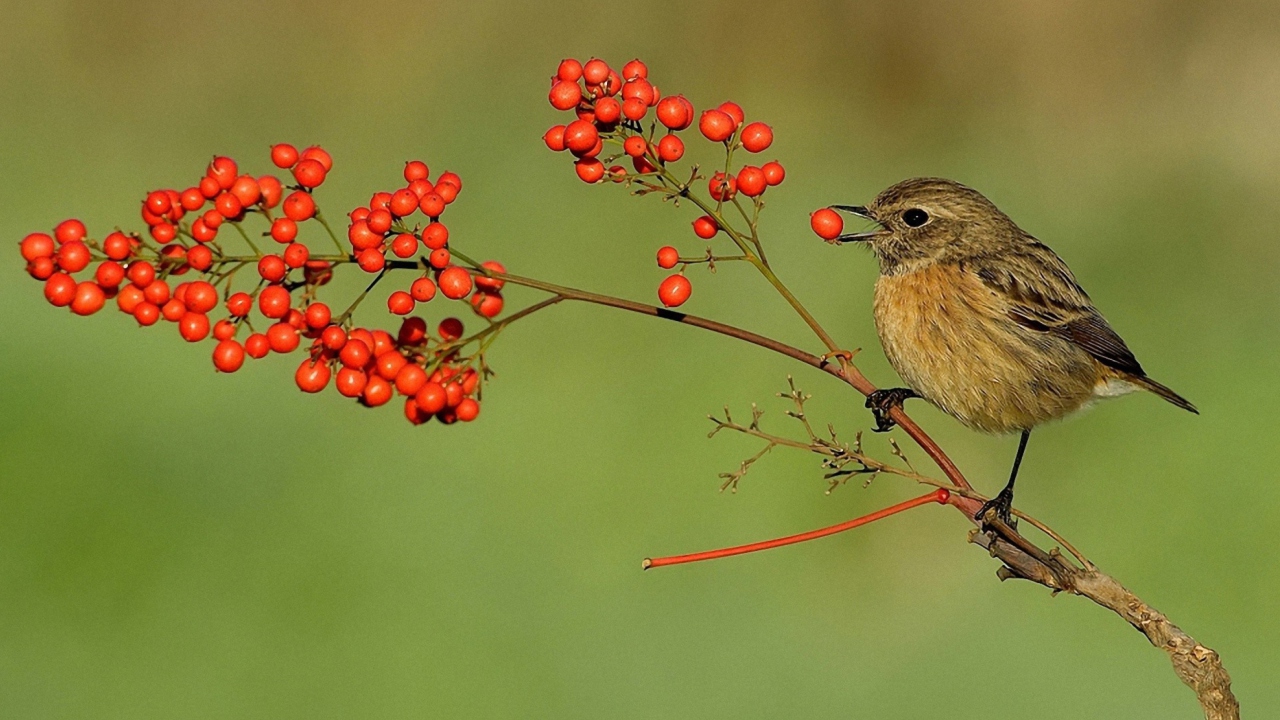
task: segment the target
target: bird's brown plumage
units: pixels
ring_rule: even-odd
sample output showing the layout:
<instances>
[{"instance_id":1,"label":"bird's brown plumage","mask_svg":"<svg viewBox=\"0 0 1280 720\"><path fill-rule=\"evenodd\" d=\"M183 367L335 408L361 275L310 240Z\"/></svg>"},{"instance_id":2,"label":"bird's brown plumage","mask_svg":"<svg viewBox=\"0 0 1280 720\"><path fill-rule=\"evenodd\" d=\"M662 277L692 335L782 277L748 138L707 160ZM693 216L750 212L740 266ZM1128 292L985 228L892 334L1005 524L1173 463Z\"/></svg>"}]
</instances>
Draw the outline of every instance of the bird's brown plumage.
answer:
<instances>
[{"instance_id":1,"label":"bird's brown plumage","mask_svg":"<svg viewBox=\"0 0 1280 720\"><path fill-rule=\"evenodd\" d=\"M1103 318L1066 265L1052 250L1025 232L977 191L947 180L927 178L904 181L883 192L865 211L884 228L869 239L882 268L875 290L874 317L888 359L909 386L932 403L970 427L992 433L1025 430L1070 413L1096 399L1144 388L1193 413L1196 408L1171 390L1150 379L1122 339ZM918 227L907 223L903 214L912 209L927 213L927 220Z\"/></svg>"}]
</instances>

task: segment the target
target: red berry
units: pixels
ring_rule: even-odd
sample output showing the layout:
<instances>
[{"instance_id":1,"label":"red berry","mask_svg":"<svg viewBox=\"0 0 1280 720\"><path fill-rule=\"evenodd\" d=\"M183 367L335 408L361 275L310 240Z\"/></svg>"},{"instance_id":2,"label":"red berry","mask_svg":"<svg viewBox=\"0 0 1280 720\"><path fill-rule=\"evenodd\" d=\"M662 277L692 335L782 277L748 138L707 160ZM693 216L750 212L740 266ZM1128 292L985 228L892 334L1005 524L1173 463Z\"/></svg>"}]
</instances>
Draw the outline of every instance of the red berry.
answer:
<instances>
[{"instance_id":1,"label":"red berry","mask_svg":"<svg viewBox=\"0 0 1280 720\"><path fill-rule=\"evenodd\" d=\"M257 267L259 275L264 279L271 283L280 282L287 275L288 267L283 259L277 255L265 255L259 261Z\"/></svg>"},{"instance_id":2,"label":"red berry","mask_svg":"<svg viewBox=\"0 0 1280 720\"><path fill-rule=\"evenodd\" d=\"M216 322L213 327L212 333L215 339L219 341L223 341L233 338L236 333L236 324L225 318Z\"/></svg>"},{"instance_id":3,"label":"red berry","mask_svg":"<svg viewBox=\"0 0 1280 720\"><path fill-rule=\"evenodd\" d=\"M722 172L716 171L709 181L709 192L712 198L719 202L726 202L732 200L737 191L737 181L736 177L731 175L726 177Z\"/></svg>"},{"instance_id":4,"label":"red berry","mask_svg":"<svg viewBox=\"0 0 1280 720\"><path fill-rule=\"evenodd\" d=\"M660 268L665 269L670 269L676 266L680 257L677 249L671 246L664 246L657 251L657 263Z\"/></svg>"},{"instance_id":5,"label":"red berry","mask_svg":"<svg viewBox=\"0 0 1280 720\"><path fill-rule=\"evenodd\" d=\"M373 231L369 226L367 220L357 220L348 228L348 239L356 250L363 250L377 247L383 243L384 235Z\"/></svg>"},{"instance_id":6,"label":"red berry","mask_svg":"<svg viewBox=\"0 0 1280 720\"><path fill-rule=\"evenodd\" d=\"M136 306L134 310L133 315L140 326L150 326L155 324L160 318L160 309L155 304L144 301Z\"/></svg>"},{"instance_id":7,"label":"red berry","mask_svg":"<svg viewBox=\"0 0 1280 720\"><path fill-rule=\"evenodd\" d=\"M417 180L424 180L429 177L429 168L426 163L418 160L407 161L403 173L405 181L411 183Z\"/></svg>"},{"instance_id":8,"label":"red berry","mask_svg":"<svg viewBox=\"0 0 1280 720\"><path fill-rule=\"evenodd\" d=\"M766 177L762 169L754 166L744 166L739 172L737 176L737 187L746 197L756 197L762 194L766 190L768 186Z\"/></svg>"},{"instance_id":9,"label":"red berry","mask_svg":"<svg viewBox=\"0 0 1280 720\"><path fill-rule=\"evenodd\" d=\"M622 105L615 99L607 96L597 99L593 106L596 122L605 125L611 125L619 120L622 114Z\"/></svg>"},{"instance_id":10,"label":"red berry","mask_svg":"<svg viewBox=\"0 0 1280 720\"><path fill-rule=\"evenodd\" d=\"M29 262L27 266L27 271L32 277L39 280L45 280L53 274L57 270L56 265L51 258L43 257Z\"/></svg>"},{"instance_id":11,"label":"red berry","mask_svg":"<svg viewBox=\"0 0 1280 720\"><path fill-rule=\"evenodd\" d=\"M434 219L439 217L445 209L446 204L443 198L436 192L430 192L422 197L419 206L422 212L430 218Z\"/></svg>"},{"instance_id":12,"label":"red berry","mask_svg":"<svg viewBox=\"0 0 1280 720\"><path fill-rule=\"evenodd\" d=\"M65 243L57 252L56 261L61 269L69 273L76 273L87 267L91 261L91 255L87 246L79 240L72 240Z\"/></svg>"},{"instance_id":13,"label":"red berry","mask_svg":"<svg viewBox=\"0 0 1280 720\"><path fill-rule=\"evenodd\" d=\"M499 278L482 275L477 275L474 279L475 285L482 290L494 292L500 291L506 281ZM499 274L503 274L507 271L504 266L496 261L485 261L481 263L481 267Z\"/></svg>"},{"instance_id":14,"label":"red berry","mask_svg":"<svg viewBox=\"0 0 1280 720\"><path fill-rule=\"evenodd\" d=\"M344 367L338 371L335 382L336 389L342 396L354 398L362 394L368 382L368 376L362 371L348 367Z\"/></svg>"},{"instance_id":15,"label":"red berry","mask_svg":"<svg viewBox=\"0 0 1280 720\"><path fill-rule=\"evenodd\" d=\"M438 222L433 222L424 229L422 233L422 239L423 243L428 249L435 250L443 248L448 244L449 232L446 225Z\"/></svg>"},{"instance_id":16,"label":"red berry","mask_svg":"<svg viewBox=\"0 0 1280 720\"><path fill-rule=\"evenodd\" d=\"M177 230L175 226L167 222L162 222L150 227L150 235L159 243L166 244L173 241L177 234Z\"/></svg>"},{"instance_id":17,"label":"red berry","mask_svg":"<svg viewBox=\"0 0 1280 720\"><path fill-rule=\"evenodd\" d=\"M242 207L247 208L256 204L262 199L262 191L257 180L248 175L243 175L238 178L229 193L238 199Z\"/></svg>"},{"instance_id":18,"label":"red berry","mask_svg":"<svg viewBox=\"0 0 1280 720\"><path fill-rule=\"evenodd\" d=\"M423 413L432 414L439 412L447 406L447 395L443 386L436 382L429 381L418 390L414 397L414 402Z\"/></svg>"},{"instance_id":19,"label":"red berry","mask_svg":"<svg viewBox=\"0 0 1280 720\"><path fill-rule=\"evenodd\" d=\"M215 287L208 282L197 280L187 285L183 297L183 301L186 307L194 312L207 313L217 305L218 299L218 293ZM248 306L252 301L247 294L241 292L233 295L228 299L227 306L232 315L242 317L248 314ZM243 308L243 312L237 311Z\"/></svg>"},{"instance_id":20,"label":"red berry","mask_svg":"<svg viewBox=\"0 0 1280 720\"><path fill-rule=\"evenodd\" d=\"M325 181L327 170L319 161L314 159L301 160L292 169L293 175L298 184L305 188L314 188L319 186Z\"/></svg>"},{"instance_id":21,"label":"red berry","mask_svg":"<svg viewBox=\"0 0 1280 720\"><path fill-rule=\"evenodd\" d=\"M144 202L144 208L155 215L162 215L168 212L171 208L171 200L168 194L164 190L150 192Z\"/></svg>"},{"instance_id":22,"label":"red berry","mask_svg":"<svg viewBox=\"0 0 1280 720\"><path fill-rule=\"evenodd\" d=\"M811 227L818 236L828 241L833 240L840 235L843 229L843 219L837 212L829 208L823 208L811 213Z\"/></svg>"},{"instance_id":23,"label":"red berry","mask_svg":"<svg viewBox=\"0 0 1280 720\"><path fill-rule=\"evenodd\" d=\"M399 315L407 315L413 311L415 305L415 301L409 293L402 291L394 291L387 300L388 309L392 314Z\"/></svg>"},{"instance_id":24,"label":"red berry","mask_svg":"<svg viewBox=\"0 0 1280 720\"><path fill-rule=\"evenodd\" d=\"M259 333L253 333L246 339L244 343L246 354L255 359L260 359L266 356L270 350L270 342L266 335Z\"/></svg>"},{"instance_id":25,"label":"red berry","mask_svg":"<svg viewBox=\"0 0 1280 720\"><path fill-rule=\"evenodd\" d=\"M226 302L226 307L230 315L234 317L246 317L252 309L253 300L249 294L242 292L238 292L231 295ZM189 307L206 313L212 306L205 307L205 300L196 301L196 297L201 297L204 292L203 288L197 290L198 286L208 286L211 290L213 286L198 280L189 286L186 292L185 301ZM216 304L216 290L213 290L213 296ZM200 295L193 295L193 293L200 293Z\"/></svg>"},{"instance_id":26,"label":"red berry","mask_svg":"<svg viewBox=\"0 0 1280 720\"><path fill-rule=\"evenodd\" d=\"M574 59L564 59L559 65L557 71L557 78L562 81L575 82L579 80L583 74L583 67L581 63Z\"/></svg>"},{"instance_id":27,"label":"red berry","mask_svg":"<svg viewBox=\"0 0 1280 720\"><path fill-rule=\"evenodd\" d=\"M164 280L157 280L147 285L144 291L144 295L147 301L159 306L165 305L171 296L170 288ZM181 309L185 312L186 308L184 304Z\"/></svg>"},{"instance_id":28,"label":"red berry","mask_svg":"<svg viewBox=\"0 0 1280 720\"><path fill-rule=\"evenodd\" d=\"M87 236L87 229L82 221L75 219L68 219L57 225L54 231L54 236L59 244L78 241L82 241Z\"/></svg>"},{"instance_id":29,"label":"red berry","mask_svg":"<svg viewBox=\"0 0 1280 720\"><path fill-rule=\"evenodd\" d=\"M479 413L480 407L478 402L471 398L464 398L457 406L455 411L457 419L463 422L470 422L476 419Z\"/></svg>"},{"instance_id":30,"label":"red berry","mask_svg":"<svg viewBox=\"0 0 1280 720\"><path fill-rule=\"evenodd\" d=\"M201 179L198 185L198 190L205 199L210 200L217 196L222 190L221 186L214 178L206 176Z\"/></svg>"},{"instance_id":31,"label":"red berry","mask_svg":"<svg viewBox=\"0 0 1280 720\"><path fill-rule=\"evenodd\" d=\"M454 266L444 269L440 274L437 280L441 294L450 299L461 299L471 292L473 284L471 276L464 268Z\"/></svg>"},{"instance_id":32,"label":"red berry","mask_svg":"<svg viewBox=\"0 0 1280 720\"><path fill-rule=\"evenodd\" d=\"M623 147L625 153L633 158L644 156L648 149L648 146L644 138L637 135L634 135L625 139Z\"/></svg>"},{"instance_id":33,"label":"red berry","mask_svg":"<svg viewBox=\"0 0 1280 720\"><path fill-rule=\"evenodd\" d=\"M337 352L341 350L347 342L347 334L342 328L336 325L331 325L323 329L321 336L321 342L326 349L332 352Z\"/></svg>"},{"instance_id":34,"label":"red berry","mask_svg":"<svg viewBox=\"0 0 1280 720\"><path fill-rule=\"evenodd\" d=\"M286 354L296 349L300 342L297 329L286 322L278 322L269 327L266 335L271 349L277 353Z\"/></svg>"},{"instance_id":35,"label":"red berry","mask_svg":"<svg viewBox=\"0 0 1280 720\"><path fill-rule=\"evenodd\" d=\"M621 75L624 80L633 80L637 78L647 78L648 71L646 65L638 59L634 59L623 66Z\"/></svg>"},{"instance_id":36,"label":"red berry","mask_svg":"<svg viewBox=\"0 0 1280 720\"><path fill-rule=\"evenodd\" d=\"M407 233L401 233L394 238L391 245L391 250L397 257L404 258L408 258L412 256L417 252L418 246L418 238L414 235Z\"/></svg>"},{"instance_id":37,"label":"red berry","mask_svg":"<svg viewBox=\"0 0 1280 720\"><path fill-rule=\"evenodd\" d=\"M130 254L133 249L128 237L119 232L113 232L103 239L102 244L103 251L109 259L118 261L125 260Z\"/></svg>"},{"instance_id":38,"label":"red berry","mask_svg":"<svg viewBox=\"0 0 1280 720\"><path fill-rule=\"evenodd\" d=\"M180 204L183 209L187 211L192 212L199 210L205 204L205 199L198 188L194 187L184 190L180 195Z\"/></svg>"},{"instance_id":39,"label":"red berry","mask_svg":"<svg viewBox=\"0 0 1280 720\"><path fill-rule=\"evenodd\" d=\"M658 296L663 305L667 307L678 307L688 300L691 294L691 283L682 275L677 274L668 277L659 285Z\"/></svg>"},{"instance_id":40,"label":"red berry","mask_svg":"<svg viewBox=\"0 0 1280 720\"><path fill-rule=\"evenodd\" d=\"M672 134L668 134L659 141L658 150L658 154L663 162L675 162L681 159L685 151L684 143L680 138Z\"/></svg>"},{"instance_id":41,"label":"red berry","mask_svg":"<svg viewBox=\"0 0 1280 720\"><path fill-rule=\"evenodd\" d=\"M682 96L672 96L661 100L658 104L656 113L659 120L664 126L671 130L684 130L692 123L693 116L692 105Z\"/></svg>"},{"instance_id":42,"label":"red berry","mask_svg":"<svg viewBox=\"0 0 1280 720\"><path fill-rule=\"evenodd\" d=\"M433 250L428 257L428 263L434 268L438 270L446 268L450 263L451 259L451 255L448 249L441 249Z\"/></svg>"},{"instance_id":43,"label":"red berry","mask_svg":"<svg viewBox=\"0 0 1280 720\"><path fill-rule=\"evenodd\" d=\"M452 317L443 319L436 330L441 338L448 342L460 339L464 331L464 324L458 318Z\"/></svg>"},{"instance_id":44,"label":"red berry","mask_svg":"<svg viewBox=\"0 0 1280 720\"><path fill-rule=\"evenodd\" d=\"M188 249L186 255L187 264L194 269L200 272L204 272L210 269L213 263L213 255L211 250L207 247L203 245L197 245Z\"/></svg>"},{"instance_id":45,"label":"red berry","mask_svg":"<svg viewBox=\"0 0 1280 720\"><path fill-rule=\"evenodd\" d=\"M368 376L365 389L360 399L361 404L370 407L378 407L388 402L393 396L393 389L391 384L382 377L375 375Z\"/></svg>"},{"instance_id":46,"label":"red berry","mask_svg":"<svg viewBox=\"0 0 1280 720\"><path fill-rule=\"evenodd\" d=\"M223 157L219 156L214 158L208 167L206 174L208 177L216 182L221 190L226 190L231 188L238 176L238 167L234 160L227 157Z\"/></svg>"},{"instance_id":47,"label":"red berry","mask_svg":"<svg viewBox=\"0 0 1280 720\"><path fill-rule=\"evenodd\" d=\"M331 377L331 371L326 363L307 359L299 367L295 374L295 382L302 391L309 393L318 393L326 387Z\"/></svg>"},{"instance_id":48,"label":"red berry","mask_svg":"<svg viewBox=\"0 0 1280 720\"><path fill-rule=\"evenodd\" d=\"M542 138L549 149L558 152L565 150L564 138L566 125L556 125L549 128Z\"/></svg>"},{"instance_id":49,"label":"red berry","mask_svg":"<svg viewBox=\"0 0 1280 720\"><path fill-rule=\"evenodd\" d=\"M129 264L127 271L127 276L129 280L139 287L144 289L156 278L156 271L153 265L146 261L136 261Z\"/></svg>"},{"instance_id":50,"label":"red berry","mask_svg":"<svg viewBox=\"0 0 1280 720\"><path fill-rule=\"evenodd\" d=\"M291 301L289 292L283 287L276 285L272 285L263 289L258 298L259 311L267 318L276 319L284 318L289 313Z\"/></svg>"},{"instance_id":51,"label":"red berry","mask_svg":"<svg viewBox=\"0 0 1280 720\"><path fill-rule=\"evenodd\" d=\"M564 139L566 147L572 152L580 155L592 150L600 139L597 129L592 123L581 120L575 120L566 126Z\"/></svg>"},{"instance_id":52,"label":"red berry","mask_svg":"<svg viewBox=\"0 0 1280 720\"><path fill-rule=\"evenodd\" d=\"M394 383L397 391L406 396L414 396L427 382L427 376L424 370L416 364L406 363L395 376Z\"/></svg>"},{"instance_id":53,"label":"red berry","mask_svg":"<svg viewBox=\"0 0 1280 720\"><path fill-rule=\"evenodd\" d=\"M287 244L293 242L296 238L298 234L298 227L297 222L286 217L281 217L274 220L271 227L270 234L273 239L278 243Z\"/></svg>"},{"instance_id":54,"label":"red berry","mask_svg":"<svg viewBox=\"0 0 1280 720\"><path fill-rule=\"evenodd\" d=\"M397 342L403 346L420 344L426 338L426 323L421 317L407 317L403 320L397 335Z\"/></svg>"},{"instance_id":55,"label":"red berry","mask_svg":"<svg viewBox=\"0 0 1280 720\"><path fill-rule=\"evenodd\" d=\"M94 282L84 281L75 286L74 296L70 305L72 311L76 314L83 316L90 315L100 310L105 303L105 295L101 287Z\"/></svg>"},{"instance_id":56,"label":"red berry","mask_svg":"<svg viewBox=\"0 0 1280 720\"><path fill-rule=\"evenodd\" d=\"M300 160L314 159L319 162L323 167L326 173L332 170L333 166L333 160L329 153L319 146L310 146L300 153Z\"/></svg>"},{"instance_id":57,"label":"red berry","mask_svg":"<svg viewBox=\"0 0 1280 720\"><path fill-rule=\"evenodd\" d=\"M742 108L737 104L731 101L727 101L716 108L730 116L734 123L734 129L741 125L745 118Z\"/></svg>"},{"instance_id":58,"label":"red berry","mask_svg":"<svg viewBox=\"0 0 1280 720\"><path fill-rule=\"evenodd\" d=\"M451 204L455 199L460 189L455 184L448 182L438 182L435 187L434 192L439 195L446 204Z\"/></svg>"},{"instance_id":59,"label":"red berry","mask_svg":"<svg viewBox=\"0 0 1280 720\"><path fill-rule=\"evenodd\" d=\"M117 262L108 260L101 263L96 270L95 275L95 279L100 286L104 288L116 288L123 282L125 275L125 269Z\"/></svg>"},{"instance_id":60,"label":"red berry","mask_svg":"<svg viewBox=\"0 0 1280 720\"><path fill-rule=\"evenodd\" d=\"M710 239L714 237L719 230L718 224L711 216L702 216L693 221L693 228L696 235L701 238L706 239Z\"/></svg>"},{"instance_id":61,"label":"red berry","mask_svg":"<svg viewBox=\"0 0 1280 720\"><path fill-rule=\"evenodd\" d=\"M20 244L20 249L22 257L29 262L41 258L49 258L53 256L55 249L54 239L45 233L34 233L25 237Z\"/></svg>"},{"instance_id":62,"label":"red berry","mask_svg":"<svg viewBox=\"0 0 1280 720\"><path fill-rule=\"evenodd\" d=\"M296 242L287 245L283 253L283 259L286 266L294 269L303 267L309 259L309 249L304 245Z\"/></svg>"},{"instance_id":63,"label":"red berry","mask_svg":"<svg viewBox=\"0 0 1280 720\"><path fill-rule=\"evenodd\" d=\"M381 208L371 211L365 222L366 222L370 230L379 235L385 235L390 229L393 222L393 218L390 212L384 208Z\"/></svg>"},{"instance_id":64,"label":"red berry","mask_svg":"<svg viewBox=\"0 0 1280 720\"><path fill-rule=\"evenodd\" d=\"M307 306L304 313L306 324L309 328L316 329L321 329L326 327L330 324L331 318L331 311L327 304L320 302L314 302Z\"/></svg>"},{"instance_id":65,"label":"red berry","mask_svg":"<svg viewBox=\"0 0 1280 720\"><path fill-rule=\"evenodd\" d=\"M761 122L753 122L744 127L740 137L744 149L753 153L758 153L768 148L773 140L773 133L771 127Z\"/></svg>"},{"instance_id":66,"label":"red berry","mask_svg":"<svg viewBox=\"0 0 1280 720\"><path fill-rule=\"evenodd\" d=\"M775 186L781 183L785 178L785 171L782 165L775 161L771 161L761 166L765 174L767 183L771 186Z\"/></svg>"},{"instance_id":67,"label":"red berry","mask_svg":"<svg viewBox=\"0 0 1280 720\"><path fill-rule=\"evenodd\" d=\"M590 183L595 183L601 180L604 174L604 166L597 158L585 158L575 162L575 171L579 178L585 182Z\"/></svg>"},{"instance_id":68,"label":"red berry","mask_svg":"<svg viewBox=\"0 0 1280 720\"><path fill-rule=\"evenodd\" d=\"M628 119L634 121L640 121L646 115L649 106L643 99L637 98L631 98L624 100L622 106L622 113Z\"/></svg>"},{"instance_id":69,"label":"red berry","mask_svg":"<svg viewBox=\"0 0 1280 720\"><path fill-rule=\"evenodd\" d=\"M372 356L371 351L368 345L365 341L354 338L349 338L341 349L339 356L340 362L345 366L359 369L367 366Z\"/></svg>"},{"instance_id":70,"label":"red berry","mask_svg":"<svg viewBox=\"0 0 1280 720\"><path fill-rule=\"evenodd\" d=\"M279 180L273 176L267 175L258 177L257 182L261 195L261 203L268 209L274 208L280 203L283 193L283 187Z\"/></svg>"},{"instance_id":71,"label":"red berry","mask_svg":"<svg viewBox=\"0 0 1280 720\"><path fill-rule=\"evenodd\" d=\"M388 380L395 380L398 374L408 363L407 359L398 351L394 350L387 350L378 354L374 361L374 364L377 374L381 377Z\"/></svg>"},{"instance_id":72,"label":"red berry","mask_svg":"<svg viewBox=\"0 0 1280 720\"><path fill-rule=\"evenodd\" d=\"M271 151L271 160L278 168L285 169L291 168L299 161L299 153L295 146L285 143L273 145Z\"/></svg>"},{"instance_id":73,"label":"red berry","mask_svg":"<svg viewBox=\"0 0 1280 720\"><path fill-rule=\"evenodd\" d=\"M611 71L608 65L603 60L593 58L586 63L583 69L583 78L589 85L599 85L605 82L608 78Z\"/></svg>"},{"instance_id":74,"label":"red berry","mask_svg":"<svg viewBox=\"0 0 1280 720\"><path fill-rule=\"evenodd\" d=\"M284 200L283 209L286 217L297 222L305 221L315 216L316 208L314 200L309 193L299 190L292 193Z\"/></svg>"},{"instance_id":75,"label":"red berry","mask_svg":"<svg viewBox=\"0 0 1280 720\"><path fill-rule=\"evenodd\" d=\"M566 81L562 80L556 82L552 87L549 93L549 103L558 110L565 111L572 109L577 106L581 99L581 89L576 81Z\"/></svg>"},{"instance_id":76,"label":"red berry","mask_svg":"<svg viewBox=\"0 0 1280 720\"><path fill-rule=\"evenodd\" d=\"M413 299L418 302L426 302L431 300L435 295L437 291L436 286L430 278L423 277L415 280L410 287L410 294Z\"/></svg>"},{"instance_id":77,"label":"red berry","mask_svg":"<svg viewBox=\"0 0 1280 720\"><path fill-rule=\"evenodd\" d=\"M420 198L410 190L406 188L402 188L393 194L387 208L392 215L396 217L405 217L417 210L420 202Z\"/></svg>"},{"instance_id":78,"label":"red berry","mask_svg":"<svg viewBox=\"0 0 1280 720\"><path fill-rule=\"evenodd\" d=\"M699 123L699 129L706 138L715 142L720 142L729 139L733 134L735 127L733 119L727 114L720 110L706 110L701 116Z\"/></svg>"},{"instance_id":79,"label":"red berry","mask_svg":"<svg viewBox=\"0 0 1280 720\"><path fill-rule=\"evenodd\" d=\"M494 292L476 292L471 297L470 301L474 310L481 315L487 318L493 318L500 314L504 305L504 301L500 293Z\"/></svg>"},{"instance_id":80,"label":"red berry","mask_svg":"<svg viewBox=\"0 0 1280 720\"><path fill-rule=\"evenodd\" d=\"M374 248L369 248L359 252L357 256L357 263L361 269L368 273L374 273L379 272L385 267L386 261L385 257L383 253Z\"/></svg>"},{"instance_id":81,"label":"red berry","mask_svg":"<svg viewBox=\"0 0 1280 720\"><path fill-rule=\"evenodd\" d=\"M121 289L117 295L116 299L117 305L121 311L127 314L133 314L139 305L145 301L145 295L141 289L134 285L130 284Z\"/></svg>"},{"instance_id":82,"label":"red berry","mask_svg":"<svg viewBox=\"0 0 1280 720\"><path fill-rule=\"evenodd\" d=\"M244 347L238 342L232 339L223 339L215 348L212 356L214 365L219 372L232 373L240 369L243 365L246 353Z\"/></svg>"},{"instance_id":83,"label":"red berry","mask_svg":"<svg viewBox=\"0 0 1280 720\"><path fill-rule=\"evenodd\" d=\"M210 330L210 324L207 315L201 313L186 312L181 317L179 324L180 335L189 342L197 342L206 338Z\"/></svg>"}]
</instances>

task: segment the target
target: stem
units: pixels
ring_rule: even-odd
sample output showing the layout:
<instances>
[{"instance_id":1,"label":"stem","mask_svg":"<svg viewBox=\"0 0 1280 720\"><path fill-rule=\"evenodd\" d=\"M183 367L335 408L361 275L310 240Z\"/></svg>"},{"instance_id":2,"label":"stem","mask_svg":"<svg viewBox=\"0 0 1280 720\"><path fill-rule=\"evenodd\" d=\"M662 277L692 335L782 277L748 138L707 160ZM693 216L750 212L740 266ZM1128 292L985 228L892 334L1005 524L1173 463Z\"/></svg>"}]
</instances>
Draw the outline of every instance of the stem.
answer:
<instances>
[{"instance_id":1,"label":"stem","mask_svg":"<svg viewBox=\"0 0 1280 720\"><path fill-rule=\"evenodd\" d=\"M317 207L315 217L325 229L340 254L347 255L346 251L338 239L336 235L324 217L321 211Z\"/></svg>"},{"instance_id":2,"label":"stem","mask_svg":"<svg viewBox=\"0 0 1280 720\"><path fill-rule=\"evenodd\" d=\"M643 569L715 559L765 550L824 537L849 530L931 502L946 504L950 494L947 489L940 489L933 492L833 526L786 537L739 546L678 556L672 556L653 559L645 558L642 564Z\"/></svg>"}]
</instances>

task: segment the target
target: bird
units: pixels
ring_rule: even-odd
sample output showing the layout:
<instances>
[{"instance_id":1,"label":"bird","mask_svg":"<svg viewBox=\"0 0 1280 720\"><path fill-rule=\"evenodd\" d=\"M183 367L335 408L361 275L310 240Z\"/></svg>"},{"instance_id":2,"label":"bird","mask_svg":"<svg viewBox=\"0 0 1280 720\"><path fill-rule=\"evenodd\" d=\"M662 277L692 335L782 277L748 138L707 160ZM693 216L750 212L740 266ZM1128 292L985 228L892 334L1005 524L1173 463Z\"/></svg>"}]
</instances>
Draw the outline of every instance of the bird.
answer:
<instances>
[{"instance_id":1,"label":"bird","mask_svg":"<svg viewBox=\"0 0 1280 720\"><path fill-rule=\"evenodd\" d=\"M1197 407L1176 392L1149 377L1128 346L1099 311L1065 262L1049 247L1024 230L981 193L957 182L939 178L912 178L890 186L866 205L831 205L879 226L867 232L840 234L832 243L855 243L869 247L880 266L873 299L874 324L887 359L908 387L877 389L867 400L881 432L893 428L887 412L911 398L922 398L971 429L992 434L1020 434L1019 444L1006 486L980 508L975 517L985 526L989 513L1015 527L1011 514L1015 482L1033 428L1064 417L1099 400L1147 390L1180 408L1198 414Z\"/></svg>"}]
</instances>

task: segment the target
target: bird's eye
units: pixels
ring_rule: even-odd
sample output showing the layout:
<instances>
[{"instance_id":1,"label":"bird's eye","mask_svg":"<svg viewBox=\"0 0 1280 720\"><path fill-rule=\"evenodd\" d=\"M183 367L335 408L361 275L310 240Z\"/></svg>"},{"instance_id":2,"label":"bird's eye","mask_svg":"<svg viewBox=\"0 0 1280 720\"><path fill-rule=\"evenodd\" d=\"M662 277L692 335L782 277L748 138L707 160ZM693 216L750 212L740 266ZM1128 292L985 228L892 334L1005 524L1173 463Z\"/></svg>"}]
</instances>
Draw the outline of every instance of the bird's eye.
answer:
<instances>
[{"instance_id":1,"label":"bird's eye","mask_svg":"<svg viewBox=\"0 0 1280 720\"><path fill-rule=\"evenodd\" d=\"M921 209L917 208L912 208L905 211L902 216L903 221L910 227L919 227L926 223L929 219L928 213Z\"/></svg>"}]
</instances>

